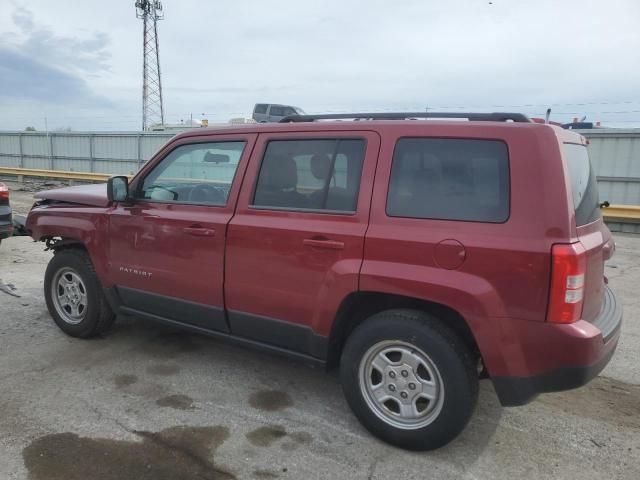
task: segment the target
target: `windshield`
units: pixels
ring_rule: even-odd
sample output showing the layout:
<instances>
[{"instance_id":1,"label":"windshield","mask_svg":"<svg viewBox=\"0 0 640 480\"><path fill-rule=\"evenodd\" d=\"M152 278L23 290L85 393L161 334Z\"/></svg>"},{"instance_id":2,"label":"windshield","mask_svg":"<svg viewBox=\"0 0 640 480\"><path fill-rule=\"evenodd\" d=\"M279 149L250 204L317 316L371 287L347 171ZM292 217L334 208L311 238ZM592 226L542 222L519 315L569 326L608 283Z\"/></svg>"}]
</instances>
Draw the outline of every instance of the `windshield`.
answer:
<instances>
[{"instance_id":1,"label":"windshield","mask_svg":"<svg viewBox=\"0 0 640 480\"><path fill-rule=\"evenodd\" d=\"M575 212L576 226L580 226L585 225L594 221L601 217L599 206L599 196L596 176L589 159L587 146L583 145L570 143L564 143L564 155L566 160L570 178L571 190Z\"/></svg>"}]
</instances>

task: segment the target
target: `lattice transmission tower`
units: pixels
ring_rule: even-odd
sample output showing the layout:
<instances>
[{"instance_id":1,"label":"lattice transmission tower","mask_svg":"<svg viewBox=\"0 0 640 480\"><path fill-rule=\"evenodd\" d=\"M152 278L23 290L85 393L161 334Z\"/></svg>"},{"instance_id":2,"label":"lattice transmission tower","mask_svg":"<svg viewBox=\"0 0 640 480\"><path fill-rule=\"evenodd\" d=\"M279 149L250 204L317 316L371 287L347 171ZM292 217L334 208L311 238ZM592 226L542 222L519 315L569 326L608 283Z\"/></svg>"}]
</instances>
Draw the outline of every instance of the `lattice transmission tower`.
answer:
<instances>
[{"instance_id":1,"label":"lattice transmission tower","mask_svg":"<svg viewBox=\"0 0 640 480\"><path fill-rule=\"evenodd\" d=\"M142 101L142 129L145 130L153 124L164 124L164 115L159 54L159 44L157 22L164 18L161 2L156 0L135 0L136 17L143 20L143 78Z\"/></svg>"}]
</instances>

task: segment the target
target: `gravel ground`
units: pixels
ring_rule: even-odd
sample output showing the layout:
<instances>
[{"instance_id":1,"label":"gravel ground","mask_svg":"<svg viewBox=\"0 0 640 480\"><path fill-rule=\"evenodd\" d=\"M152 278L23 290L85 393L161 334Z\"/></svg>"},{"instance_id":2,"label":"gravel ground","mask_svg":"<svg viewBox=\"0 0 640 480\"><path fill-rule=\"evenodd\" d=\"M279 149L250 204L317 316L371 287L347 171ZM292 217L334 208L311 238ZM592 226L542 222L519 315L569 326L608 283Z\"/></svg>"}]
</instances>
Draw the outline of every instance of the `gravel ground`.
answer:
<instances>
[{"instance_id":1,"label":"gravel ground","mask_svg":"<svg viewBox=\"0 0 640 480\"><path fill-rule=\"evenodd\" d=\"M107 338L82 341L65 336L54 325L45 308L42 292L43 273L51 254L26 237L8 239L0 248L0 280L10 287L0 292L0 478L42 480L211 479L252 478L449 479L590 479L640 479L640 339L638 286L640 282L640 237L616 236L618 252L605 270L626 309L621 343L610 365L590 385L574 391L544 395L526 407L501 409L490 382L482 381L478 408L467 430L450 445L432 453L410 453L378 442L359 425L344 401L336 376L282 359L129 318L121 318ZM14 210L24 213L32 203L31 193L16 191L11 183Z\"/></svg>"}]
</instances>

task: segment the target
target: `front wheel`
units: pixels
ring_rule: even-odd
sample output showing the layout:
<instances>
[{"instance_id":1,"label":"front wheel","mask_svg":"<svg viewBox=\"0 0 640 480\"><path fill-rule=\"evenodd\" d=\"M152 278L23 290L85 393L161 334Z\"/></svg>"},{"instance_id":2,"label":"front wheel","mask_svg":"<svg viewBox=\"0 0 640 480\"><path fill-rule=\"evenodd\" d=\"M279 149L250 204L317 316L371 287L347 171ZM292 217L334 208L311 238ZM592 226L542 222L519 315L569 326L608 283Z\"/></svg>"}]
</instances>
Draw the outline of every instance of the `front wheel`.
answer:
<instances>
[{"instance_id":1,"label":"front wheel","mask_svg":"<svg viewBox=\"0 0 640 480\"><path fill-rule=\"evenodd\" d=\"M467 347L454 332L426 313L412 310L391 310L376 314L355 329L348 339L342 354L340 372L342 386L349 405L366 428L381 439L399 447L415 450L428 450L438 448L449 442L463 430L472 415L478 396L477 372L473 358Z\"/></svg>"},{"instance_id":2,"label":"front wheel","mask_svg":"<svg viewBox=\"0 0 640 480\"><path fill-rule=\"evenodd\" d=\"M113 324L114 316L106 300L99 280L88 255L85 251L78 249L67 249L56 252L54 256L49 263L45 274L44 291L47 308L58 327L70 336L82 338L89 338L105 332Z\"/></svg>"}]
</instances>

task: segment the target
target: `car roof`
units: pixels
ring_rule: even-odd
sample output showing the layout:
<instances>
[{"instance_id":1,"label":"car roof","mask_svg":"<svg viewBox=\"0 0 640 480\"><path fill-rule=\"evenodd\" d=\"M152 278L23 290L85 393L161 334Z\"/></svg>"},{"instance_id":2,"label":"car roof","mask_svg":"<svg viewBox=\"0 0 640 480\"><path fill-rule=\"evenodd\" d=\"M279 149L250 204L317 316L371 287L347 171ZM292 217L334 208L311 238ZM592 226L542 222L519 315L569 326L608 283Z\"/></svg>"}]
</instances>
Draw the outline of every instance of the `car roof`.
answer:
<instances>
[{"instance_id":1,"label":"car roof","mask_svg":"<svg viewBox=\"0 0 640 480\"><path fill-rule=\"evenodd\" d=\"M220 125L190 130L181 133L174 138L228 134L295 132L342 131L374 131L382 133L386 130L406 129L412 132L418 130L426 135L431 130L441 132L448 129L453 135L462 135L466 132L482 130L488 131L521 129L534 130L547 130L552 129L559 138L566 142L584 143L580 139L584 138L580 134L549 124L543 124L531 122L470 121L448 120L362 120L356 121L350 120L348 121L325 121L281 123L260 123Z\"/></svg>"}]
</instances>

